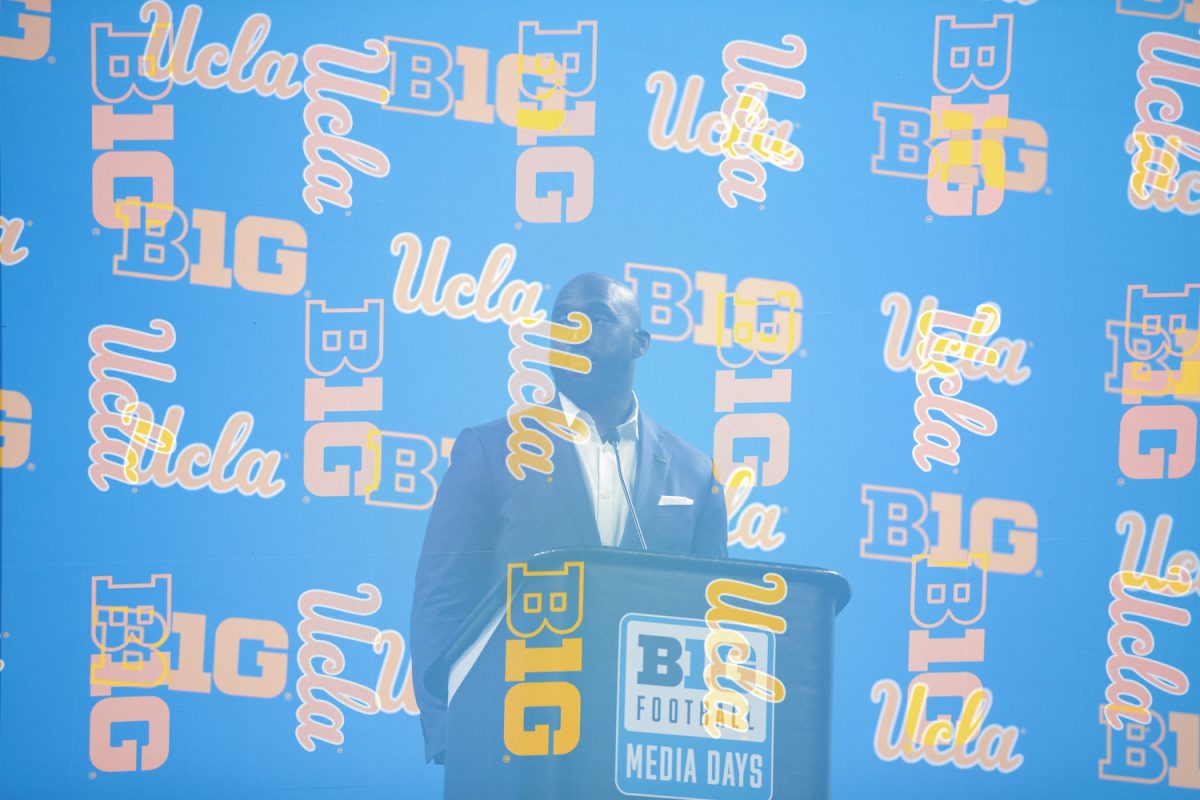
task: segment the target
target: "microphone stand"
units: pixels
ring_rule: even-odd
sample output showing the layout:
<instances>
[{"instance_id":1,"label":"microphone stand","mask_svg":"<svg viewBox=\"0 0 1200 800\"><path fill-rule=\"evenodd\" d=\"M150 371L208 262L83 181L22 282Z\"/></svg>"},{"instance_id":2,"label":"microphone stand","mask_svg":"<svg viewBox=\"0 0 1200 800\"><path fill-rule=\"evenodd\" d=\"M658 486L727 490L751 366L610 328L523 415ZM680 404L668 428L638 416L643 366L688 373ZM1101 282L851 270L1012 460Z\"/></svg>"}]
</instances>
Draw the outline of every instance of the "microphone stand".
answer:
<instances>
[{"instance_id":1,"label":"microphone stand","mask_svg":"<svg viewBox=\"0 0 1200 800\"><path fill-rule=\"evenodd\" d=\"M629 489L624 477L619 452L617 445L618 438L615 433L604 436L603 441L612 446L613 451L616 458L618 475L640 544L643 551L649 551L644 535Z\"/></svg>"}]
</instances>

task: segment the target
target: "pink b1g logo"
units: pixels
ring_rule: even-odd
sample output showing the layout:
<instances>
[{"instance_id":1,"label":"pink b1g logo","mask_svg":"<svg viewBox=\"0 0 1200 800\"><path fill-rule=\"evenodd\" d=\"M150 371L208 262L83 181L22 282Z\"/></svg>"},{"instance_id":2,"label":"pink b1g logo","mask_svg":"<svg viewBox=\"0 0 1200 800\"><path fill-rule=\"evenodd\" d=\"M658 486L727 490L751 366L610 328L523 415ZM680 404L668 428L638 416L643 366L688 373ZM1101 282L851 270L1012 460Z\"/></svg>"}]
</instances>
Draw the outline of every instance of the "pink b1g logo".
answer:
<instances>
[{"instance_id":1,"label":"pink b1g logo","mask_svg":"<svg viewBox=\"0 0 1200 800\"><path fill-rule=\"evenodd\" d=\"M1000 208L1006 191L1039 192L1046 183L1048 138L1043 127L1034 121L1009 118L1009 95L993 93L1005 86L1011 76L1014 21L1013 14L997 14L989 22L965 23L952 16L936 16L934 36L933 84L941 94L932 96L929 108L875 102L873 118L879 123L879 149L870 166L873 173L924 180L927 186L927 202L931 211L942 216L988 215ZM974 102L953 102L965 92L979 99ZM1010 147L1013 140L1021 142L1020 148Z\"/></svg>"},{"instance_id":2,"label":"pink b1g logo","mask_svg":"<svg viewBox=\"0 0 1200 800\"><path fill-rule=\"evenodd\" d=\"M32 405L26 396L17 391L0 389L0 468L14 468L23 465L29 457L32 426Z\"/></svg>"},{"instance_id":3,"label":"pink b1g logo","mask_svg":"<svg viewBox=\"0 0 1200 800\"><path fill-rule=\"evenodd\" d=\"M304 443L304 485L311 494L324 497L363 496L366 504L419 510L431 507L438 486L431 473L440 456L448 456L452 440L443 440L441 448L424 435L379 430L374 424L360 418L363 414L383 411L383 377L373 374L383 362L383 299L366 299L360 308L331 308L321 299L306 302L305 356L312 376L304 380L304 420L315 423L307 431ZM360 419L345 419L347 413Z\"/></svg>"},{"instance_id":4,"label":"pink b1g logo","mask_svg":"<svg viewBox=\"0 0 1200 800\"><path fill-rule=\"evenodd\" d=\"M590 93L596 81L598 23L585 19L570 27L555 30L536 21L520 21L516 52L502 55L493 63L487 49L458 45L452 50L439 42L392 36L384 37L390 56L390 82L382 109L426 116L442 116L452 112L454 119L484 124L499 122L517 129L517 144L523 147L515 166L515 209L522 220L533 223L573 223L588 218L593 206L594 163L585 138L595 135L595 101L580 99ZM461 69L458 93L448 80L457 69ZM546 144L541 140L565 138L576 140L574 144Z\"/></svg>"},{"instance_id":5,"label":"pink b1g logo","mask_svg":"<svg viewBox=\"0 0 1200 800\"><path fill-rule=\"evenodd\" d=\"M37 60L45 56L49 49L51 28L51 0L17 0L22 7L16 17L16 26L21 32L22 36L0 35L0 57L28 60Z\"/></svg>"},{"instance_id":6,"label":"pink b1g logo","mask_svg":"<svg viewBox=\"0 0 1200 800\"><path fill-rule=\"evenodd\" d=\"M1200 402L1200 284L1188 284L1179 292L1151 292L1145 284L1128 286L1125 321L1108 321L1107 335L1113 346L1112 369L1106 375L1106 391L1120 394L1123 404L1131 406L1124 413L1120 427L1118 462L1124 476L1135 479L1177 479L1191 474L1196 462L1198 420L1194 409L1182 403L1150 404L1156 399L1169 397L1191 403Z\"/></svg>"},{"instance_id":7,"label":"pink b1g logo","mask_svg":"<svg viewBox=\"0 0 1200 800\"><path fill-rule=\"evenodd\" d=\"M1174 19L1183 14L1186 22L1200 22L1200 0L1117 0L1116 5L1117 14L1146 17L1158 19Z\"/></svg>"}]
</instances>

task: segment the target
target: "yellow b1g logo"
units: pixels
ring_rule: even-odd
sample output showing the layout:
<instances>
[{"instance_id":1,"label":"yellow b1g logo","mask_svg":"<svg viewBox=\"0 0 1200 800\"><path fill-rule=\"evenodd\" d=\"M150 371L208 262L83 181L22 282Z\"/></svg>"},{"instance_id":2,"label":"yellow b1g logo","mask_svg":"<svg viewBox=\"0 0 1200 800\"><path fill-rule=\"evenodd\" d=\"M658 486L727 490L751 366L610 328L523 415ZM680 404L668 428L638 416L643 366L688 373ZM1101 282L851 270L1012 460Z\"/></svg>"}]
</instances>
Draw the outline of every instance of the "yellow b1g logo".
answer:
<instances>
[{"instance_id":1,"label":"yellow b1g logo","mask_svg":"<svg viewBox=\"0 0 1200 800\"><path fill-rule=\"evenodd\" d=\"M505 681L512 684L505 697L503 724L504 744L513 754L521 756L563 755L572 752L578 744L580 736L581 697L576 684L562 680L528 680L529 676L582 671L582 636L568 637L582 624L584 563L567 561L560 570L530 571L525 563L510 564L508 571L506 621L513 638L506 641L505 664ZM552 729L550 720L556 710L558 729ZM540 645L530 646L535 637Z\"/></svg>"}]
</instances>

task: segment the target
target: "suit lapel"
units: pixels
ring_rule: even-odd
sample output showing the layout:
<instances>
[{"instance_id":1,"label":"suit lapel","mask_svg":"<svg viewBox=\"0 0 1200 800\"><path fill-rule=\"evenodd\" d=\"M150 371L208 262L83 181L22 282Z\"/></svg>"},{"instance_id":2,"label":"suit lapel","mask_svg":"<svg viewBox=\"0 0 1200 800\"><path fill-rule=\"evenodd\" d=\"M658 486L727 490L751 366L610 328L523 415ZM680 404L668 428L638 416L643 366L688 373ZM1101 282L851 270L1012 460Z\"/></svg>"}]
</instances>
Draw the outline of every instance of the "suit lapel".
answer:
<instances>
[{"instance_id":1,"label":"suit lapel","mask_svg":"<svg viewBox=\"0 0 1200 800\"><path fill-rule=\"evenodd\" d=\"M666 477L670 463L670 452L663 446L657 424L639 411L639 437L637 467L632 494L636 511L649 549L654 550L655 544L651 521L658 498L656 493L666 485ZM637 549L641 547L632 517L628 514L619 547Z\"/></svg>"}]
</instances>

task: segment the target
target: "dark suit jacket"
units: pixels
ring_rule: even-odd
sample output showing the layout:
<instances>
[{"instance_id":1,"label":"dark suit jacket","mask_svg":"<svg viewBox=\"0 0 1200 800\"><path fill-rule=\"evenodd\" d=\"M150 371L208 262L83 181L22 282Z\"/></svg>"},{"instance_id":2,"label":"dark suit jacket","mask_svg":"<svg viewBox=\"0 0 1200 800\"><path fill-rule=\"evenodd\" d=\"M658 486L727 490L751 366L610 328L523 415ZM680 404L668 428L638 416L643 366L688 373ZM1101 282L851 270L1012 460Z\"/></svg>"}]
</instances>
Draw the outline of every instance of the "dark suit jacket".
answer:
<instances>
[{"instance_id":1,"label":"dark suit jacket","mask_svg":"<svg viewBox=\"0 0 1200 800\"><path fill-rule=\"evenodd\" d=\"M426 743L426 759L441 760L445 747L446 683L431 689L425 685L425 672L453 639L460 625L493 585L506 579L508 562L521 562L537 552L557 547L601 544L587 488L574 444L555 436L552 476L526 470L524 480L517 481L505 466L510 426L505 418L465 430L458 437L427 526L416 577L410 629L413 681ZM638 464L631 492L649 550L726 557L727 525L724 493L714 478L711 459L639 411ZM640 549L632 519L628 517L619 547ZM658 506L662 494L693 498L693 505Z\"/></svg>"}]
</instances>

